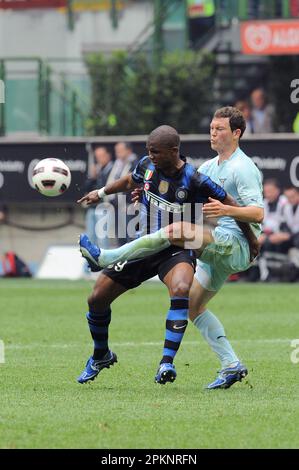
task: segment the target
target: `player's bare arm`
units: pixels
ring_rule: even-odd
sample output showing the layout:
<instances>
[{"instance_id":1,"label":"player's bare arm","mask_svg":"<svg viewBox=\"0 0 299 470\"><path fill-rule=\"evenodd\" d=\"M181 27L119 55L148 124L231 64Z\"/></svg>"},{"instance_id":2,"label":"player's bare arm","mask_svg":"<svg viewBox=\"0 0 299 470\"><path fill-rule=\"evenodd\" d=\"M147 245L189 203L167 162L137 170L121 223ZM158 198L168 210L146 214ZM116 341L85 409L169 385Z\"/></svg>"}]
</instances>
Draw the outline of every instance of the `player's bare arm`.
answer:
<instances>
[{"instance_id":1,"label":"player's bare arm","mask_svg":"<svg viewBox=\"0 0 299 470\"><path fill-rule=\"evenodd\" d=\"M87 194L77 201L77 203L86 203L86 205L90 205L98 202L104 198L105 196L122 192L127 192L132 190L138 187L138 184L133 181L131 174L129 174L112 183L98 190L94 190Z\"/></svg>"},{"instance_id":2,"label":"player's bare arm","mask_svg":"<svg viewBox=\"0 0 299 470\"><path fill-rule=\"evenodd\" d=\"M229 195L223 203L218 200L209 197L209 203L205 204L203 208L203 212L207 218L211 218L227 216L233 218L237 221L251 223L261 223L264 216L264 212L263 208L258 207L254 206L237 206L233 199Z\"/></svg>"}]
</instances>

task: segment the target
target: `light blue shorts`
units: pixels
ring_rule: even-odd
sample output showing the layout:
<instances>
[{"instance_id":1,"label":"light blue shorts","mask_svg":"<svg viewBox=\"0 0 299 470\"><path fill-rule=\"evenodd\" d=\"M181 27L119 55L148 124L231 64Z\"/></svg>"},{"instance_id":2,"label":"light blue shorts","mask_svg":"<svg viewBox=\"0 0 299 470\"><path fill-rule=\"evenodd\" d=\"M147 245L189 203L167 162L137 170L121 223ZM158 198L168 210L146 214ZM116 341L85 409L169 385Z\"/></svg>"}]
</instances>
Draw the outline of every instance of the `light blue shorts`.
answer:
<instances>
[{"instance_id":1,"label":"light blue shorts","mask_svg":"<svg viewBox=\"0 0 299 470\"><path fill-rule=\"evenodd\" d=\"M195 275L195 277L202 287L210 291L218 291L222 286L228 276L234 273L243 271L248 269L250 265L250 256L248 242L239 238L231 232L221 227L216 227L212 232L214 242L206 246L199 259Z\"/></svg>"}]
</instances>

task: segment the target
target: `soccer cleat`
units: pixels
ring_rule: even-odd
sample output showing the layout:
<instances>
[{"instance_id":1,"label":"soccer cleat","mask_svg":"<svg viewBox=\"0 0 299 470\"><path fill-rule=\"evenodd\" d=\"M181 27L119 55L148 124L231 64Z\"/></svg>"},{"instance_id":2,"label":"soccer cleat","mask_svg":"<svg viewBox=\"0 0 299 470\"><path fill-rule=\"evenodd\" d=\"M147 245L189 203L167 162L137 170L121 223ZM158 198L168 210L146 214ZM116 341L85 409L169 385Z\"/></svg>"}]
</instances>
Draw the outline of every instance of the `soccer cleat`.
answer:
<instances>
[{"instance_id":1,"label":"soccer cleat","mask_svg":"<svg viewBox=\"0 0 299 470\"><path fill-rule=\"evenodd\" d=\"M98 257L99 257L101 253L101 249L95 245L91 243L87 235L85 234L81 234L79 240L80 251L82 255L86 260L92 272L96 272L101 270L102 268L99 266L98 261Z\"/></svg>"},{"instance_id":2,"label":"soccer cleat","mask_svg":"<svg viewBox=\"0 0 299 470\"><path fill-rule=\"evenodd\" d=\"M235 382L240 381L247 376L248 372L247 368L239 362L237 362L236 365L222 369L217 377L214 382L210 383L206 388L209 389L226 389L232 386Z\"/></svg>"},{"instance_id":3,"label":"soccer cleat","mask_svg":"<svg viewBox=\"0 0 299 470\"><path fill-rule=\"evenodd\" d=\"M117 363L117 358L116 354L109 350L104 357L100 360L94 360L91 356L87 361L85 369L77 379L78 382L82 384L89 381L93 381L99 373L103 368L110 368L116 361Z\"/></svg>"},{"instance_id":4,"label":"soccer cleat","mask_svg":"<svg viewBox=\"0 0 299 470\"><path fill-rule=\"evenodd\" d=\"M157 383L164 384L167 382L173 382L176 378L176 373L175 366L171 363L161 363L157 371L157 373L155 377L155 382Z\"/></svg>"}]
</instances>

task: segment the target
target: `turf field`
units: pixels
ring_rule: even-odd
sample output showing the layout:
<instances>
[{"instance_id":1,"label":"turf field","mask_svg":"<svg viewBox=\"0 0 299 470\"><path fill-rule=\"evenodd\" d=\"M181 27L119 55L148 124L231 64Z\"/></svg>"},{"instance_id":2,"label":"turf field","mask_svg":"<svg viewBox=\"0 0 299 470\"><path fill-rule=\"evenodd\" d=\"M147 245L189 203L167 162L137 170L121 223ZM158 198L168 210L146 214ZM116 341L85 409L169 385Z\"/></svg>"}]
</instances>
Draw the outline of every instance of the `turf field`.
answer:
<instances>
[{"instance_id":1,"label":"turf field","mask_svg":"<svg viewBox=\"0 0 299 470\"><path fill-rule=\"evenodd\" d=\"M244 448L299 448L299 402L298 387L299 365L291 362L291 340L299 337L299 304L298 285L227 285L210 306L226 326L227 334L249 369L248 381L236 384L229 390L207 391L202 388L214 378L218 363L196 329L190 324L175 362L178 373L177 382L163 386L154 383L154 377L162 348L164 333L164 320L168 305L168 296L163 285L150 283L125 295L114 304L110 346L119 355L119 363L112 368L103 370L91 385L79 385L76 380L92 350L85 316L87 296L92 286L90 282L46 282L27 280L0 280L1 339L5 342L5 364L0 364L0 448Z\"/></svg>"}]
</instances>

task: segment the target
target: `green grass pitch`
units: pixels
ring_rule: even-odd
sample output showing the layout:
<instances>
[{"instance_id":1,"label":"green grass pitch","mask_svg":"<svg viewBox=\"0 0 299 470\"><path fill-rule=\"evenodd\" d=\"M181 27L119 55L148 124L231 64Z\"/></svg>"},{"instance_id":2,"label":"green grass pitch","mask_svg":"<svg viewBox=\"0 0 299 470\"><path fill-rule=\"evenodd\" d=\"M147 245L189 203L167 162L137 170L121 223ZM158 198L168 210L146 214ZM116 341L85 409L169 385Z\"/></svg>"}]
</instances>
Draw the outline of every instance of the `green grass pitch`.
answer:
<instances>
[{"instance_id":1,"label":"green grass pitch","mask_svg":"<svg viewBox=\"0 0 299 470\"><path fill-rule=\"evenodd\" d=\"M0 448L96 448L101 449L200 448L299 448L299 399L298 390L299 365L291 362L291 340L299 337L299 298L297 285L226 285L209 306L223 322L233 345L249 369L248 380L236 384L228 390L206 391L203 386L215 378L218 362L193 325L189 324L183 343L175 361L178 377L174 383L163 386L154 383L154 377L163 347L165 315L168 308L168 297L166 289L162 284L149 283L123 296L114 303L110 336L110 347L118 354L119 362L108 370L103 370L95 381L87 385L79 385L76 380L92 350L85 314L87 297L92 287L92 282L68 282L20 280L0 280L1 337L5 345L5 363L0 365Z\"/></svg>"}]
</instances>

